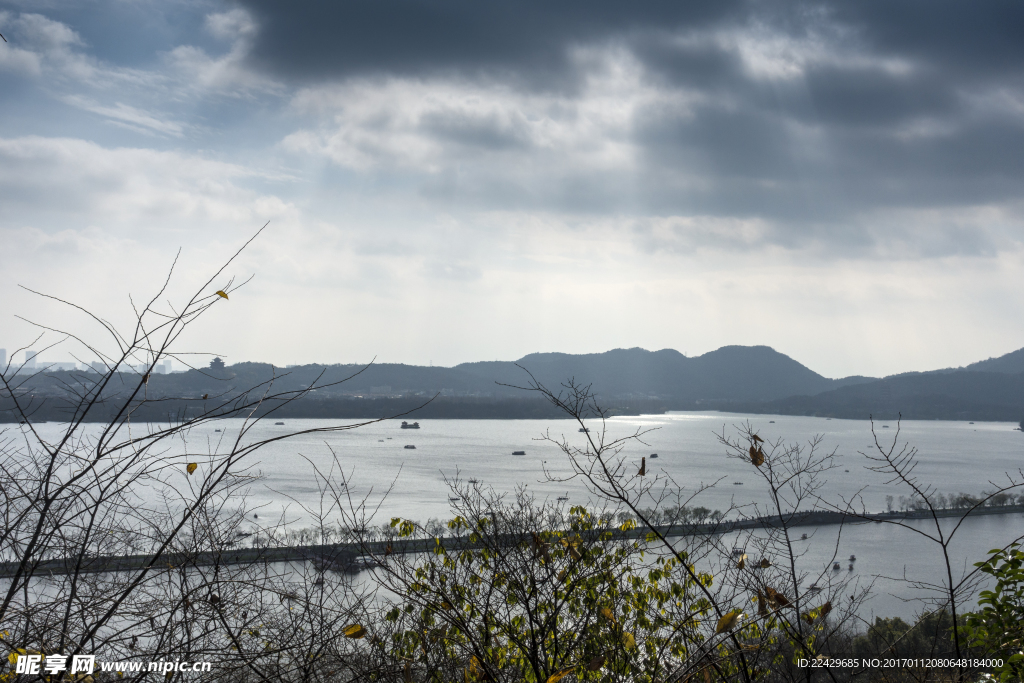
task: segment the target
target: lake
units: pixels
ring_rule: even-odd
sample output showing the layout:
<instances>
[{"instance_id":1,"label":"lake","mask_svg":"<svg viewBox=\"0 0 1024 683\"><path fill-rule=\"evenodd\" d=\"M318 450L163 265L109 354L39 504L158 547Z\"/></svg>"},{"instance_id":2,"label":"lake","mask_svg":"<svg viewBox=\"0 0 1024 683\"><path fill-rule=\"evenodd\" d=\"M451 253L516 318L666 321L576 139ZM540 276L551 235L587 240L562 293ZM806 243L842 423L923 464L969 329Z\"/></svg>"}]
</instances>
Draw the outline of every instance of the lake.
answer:
<instances>
[{"instance_id":1,"label":"lake","mask_svg":"<svg viewBox=\"0 0 1024 683\"><path fill-rule=\"evenodd\" d=\"M377 509L374 525L398 516L421 521L450 517L451 480L473 478L501 493L523 486L541 501L567 496L569 505L596 505L581 481L552 482L571 473L560 448L540 438L546 433L582 445L584 437L573 422L540 420L425 420L419 430L402 430L398 421L388 421L345 432L307 435L266 445L250 461L264 479L251 487L248 505L259 507L259 524L284 519L297 528L315 522L299 505L319 506L312 465L329 471L335 453L354 497ZM835 452L834 466L818 495L833 502L856 497L870 513L886 510L886 496L910 496L910 492L869 469L866 454L875 447L870 422L820 418L689 412L648 416L611 418L605 425L609 437L625 437L638 429L647 430L642 443L631 442L621 454L635 466L647 455L648 476L669 476L687 492L714 483L690 503L714 510L767 502L767 488L749 461L727 458L715 434L734 434L748 420L766 441L805 444L820 434L822 451ZM801 528L812 536L804 543L800 567L815 577L824 569L823 576L864 583L874 580L876 597L867 607L877 615L910 617L920 605L902 601L920 596L907 586L878 576L939 579L940 549L912 532L885 524L846 525L836 546L837 527ZM898 430L896 421L875 424L880 443L918 448L916 477L940 492L978 494L1005 480L1009 471L1020 481L1024 454L1024 435L1010 423L904 421ZM982 559L987 551L1024 534L1024 514L971 517L961 528L951 548L961 570ZM241 422L229 419L219 423L191 431L188 448L218 449L218 439L232 439ZM253 440L326 425L327 421L290 419L283 426L264 421L249 434ZM828 568L834 552L842 562L842 571L833 575ZM746 543L738 537L722 540L726 546ZM858 558L851 573L845 559L852 554ZM603 426L596 421L589 425L595 438ZM58 425L43 425L47 433Z\"/></svg>"}]
</instances>

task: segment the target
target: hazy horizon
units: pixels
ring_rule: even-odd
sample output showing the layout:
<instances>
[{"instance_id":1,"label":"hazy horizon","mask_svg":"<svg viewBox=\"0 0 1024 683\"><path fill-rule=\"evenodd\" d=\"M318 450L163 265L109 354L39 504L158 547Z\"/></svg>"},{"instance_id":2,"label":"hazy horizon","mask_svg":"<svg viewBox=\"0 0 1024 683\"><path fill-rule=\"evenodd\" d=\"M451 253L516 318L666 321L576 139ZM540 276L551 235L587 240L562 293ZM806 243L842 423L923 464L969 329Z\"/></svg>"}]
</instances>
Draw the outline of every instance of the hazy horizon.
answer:
<instances>
[{"instance_id":1,"label":"hazy horizon","mask_svg":"<svg viewBox=\"0 0 1024 683\"><path fill-rule=\"evenodd\" d=\"M1024 347L1024 304L1018 295L1024 263L1024 6L862 2L568 3L370 2L282 4L262 0L97 0L90 2L0 0L0 86L5 94L0 133L0 323L7 352L26 345L54 361L71 360L67 347L46 351L27 319L97 339L97 327L18 285L71 300L122 326L131 325L131 305L156 293L181 248L168 298L175 302L207 278L267 221L267 229L209 290L256 276L189 331L180 349L277 364L380 362L450 367L463 362L516 359L533 352L598 353L616 348L675 349L692 357L729 345L767 345L826 377L875 376L962 366Z\"/></svg>"}]
</instances>

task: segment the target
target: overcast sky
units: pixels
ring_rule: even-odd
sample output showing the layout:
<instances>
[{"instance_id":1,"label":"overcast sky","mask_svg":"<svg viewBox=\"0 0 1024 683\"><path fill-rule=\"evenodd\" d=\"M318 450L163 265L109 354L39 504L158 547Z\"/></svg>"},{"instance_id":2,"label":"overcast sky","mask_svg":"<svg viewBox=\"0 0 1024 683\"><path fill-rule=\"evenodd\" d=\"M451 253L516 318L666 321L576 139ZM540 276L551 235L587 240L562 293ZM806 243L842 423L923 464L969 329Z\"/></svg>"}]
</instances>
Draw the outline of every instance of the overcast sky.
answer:
<instances>
[{"instance_id":1,"label":"overcast sky","mask_svg":"<svg viewBox=\"0 0 1024 683\"><path fill-rule=\"evenodd\" d=\"M183 342L188 349L278 363L385 361L445 365L474 360L514 359L534 351L599 352L618 347L673 348L692 356L729 344L767 344L827 376L875 375L959 365L1024 347L1024 4L1017 2L774 2L434 1L0 0L0 194L0 345L10 351L35 338L22 317L88 335L96 330L18 288L19 284L70 299L115 322L126 323L131 302L154 293L181 247L172 298L198 285L268 220L268 229L228 271L250 283L207 316ZM48 351L50 360L67 360L70 347Z\"/></svg>"}]
</instances>

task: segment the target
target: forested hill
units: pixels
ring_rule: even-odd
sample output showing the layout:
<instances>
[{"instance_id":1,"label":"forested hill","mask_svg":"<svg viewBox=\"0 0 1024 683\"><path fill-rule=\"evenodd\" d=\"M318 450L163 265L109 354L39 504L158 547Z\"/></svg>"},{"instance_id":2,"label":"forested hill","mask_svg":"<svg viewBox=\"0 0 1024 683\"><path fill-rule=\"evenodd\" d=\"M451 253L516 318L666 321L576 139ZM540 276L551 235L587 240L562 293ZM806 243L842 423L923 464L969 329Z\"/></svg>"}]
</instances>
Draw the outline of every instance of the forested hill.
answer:
<instances>
[{"instance_id":1,"label":"forested hill","mask_svg":"<svg viewBox=\"0 0 1024 683\"><path fill-rule=\"evenodd\" d=\"M522 385L529 380L522 368L526 369L542 384L554 389L571 377L582 384L592 384L597 395L609 397L634 396L654 396L685 402L709 400L767 400L798 394L814 394L850 384L870 381L870 378L854 377L837 380L825 378L789 357L766 346L727 346L703 355L691 358L671 349L652 352L637 348L616 350L595 354L536 353L525 356L515 363L498 361L460 364L455 369L484 378L508 384Z\"/></svg>"},{"instance_id":2,"label":"forested hill","mask_svg":"<svg viewBox=\"0 0 1024 683\"><path fill-rule=\"evenodd\" d=\"M955 371L899 375L860 385L844 387L812 396L795 396L763 402L740 402L715 407L732 412L798 415L859 419L871 416L882 419L894 419L899 415L907 419L977 420L1018 422L1024 415L1024 373L1007 373L959 370Z\"/></svg>"}]
</instances>

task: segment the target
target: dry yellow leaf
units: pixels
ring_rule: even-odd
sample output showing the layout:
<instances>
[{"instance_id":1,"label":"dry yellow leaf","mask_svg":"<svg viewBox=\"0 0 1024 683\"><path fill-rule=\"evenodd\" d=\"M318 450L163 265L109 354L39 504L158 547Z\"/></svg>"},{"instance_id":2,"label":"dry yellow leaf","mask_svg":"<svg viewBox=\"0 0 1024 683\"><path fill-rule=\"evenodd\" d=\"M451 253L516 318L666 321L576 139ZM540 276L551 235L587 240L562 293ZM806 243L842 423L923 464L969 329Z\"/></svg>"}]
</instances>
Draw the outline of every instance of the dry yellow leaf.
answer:
<instances>
[{"instance_id":1,"label":"dry yellow leaf","mask_svg":"<svg viewBox=\"0 0 1024 683\"><path fill-rule=\"evenodd\" d=\"M760 568L768 568L771 566L771 562L766 558L763 558L760 562L759 564Z\"/></svg>"},{"instance_id":2,"label":"dry yellow leaf","mask_svg":"<svg viewBox=\"0 0 1024 683\"><path fill-rule=\"evenodd\" d=\"M229 298L227 294L223 291L222 290L218 290L215 294L227 300Z\"/></svg>"},{"instance_id":3,"label":"dry yellow leaf","mask_svg":"<svg viewBox=\"0 0 1024 683\"><path fill-rule=\"evenodd\" d=\"M484 677L485 673L486 673L481 666L479 660L476 656L471 657L469 668L464 673L464 678L468 681L473 680L471 681L479 680Z\"/></svg>"},{"instance_id":4,"label":"dry yellow leaf","mask_svg":"<svg viewBox=\"0 0 1024 683\"><path fill-rule=\"evenodd\" d=\"M571 673L574 670L571 668L567 668L553 674L547 679L547 683L556 683Z\"/></svg>"},{"instance_id":5,"label":"dry yellow leaf","mask_svg":"<svg viewBox=\"0 0 1024 683\"><path fill-rule=\"evenodd\" d=\"M761 448L751 445L749 450L749 454L752 462L756 467L760 467L764 462L764 454Z\"/></svg>"},{"instance_id":6,"label":"dry yellow leaf","mask_svg":"<svg viewBox=\"0 0 1024 683\"><path fill-rule=\"evenodd\" d=\"M821 617L823 617L830 613L832 609L831 601L827 601L821 608L819 613Z\"/></svg>"},{"instance_id":7,"label":"dry yellow leaf","mask_svg":"<svg viewBox=\"0 0 1024 683\"><path fill-rule=\"evenodd\" d=\"M601 615L614 623L617 623L616 619L612 610L607 607L603 607L600 611Z\"/></svg>"},{"instance_id":8,"label":"dry yellow leaf","mask_svg":"<svg viewBox=\"0 0 1024 683\"><path fill-rule=\"evenodd\" d=\"M734 610L722 616L718 621L716 627L716 634L720 634L726 631L733 629L738 622L742 612L741 610Z\"/></svg>"},{"instance_id":9,"label":"dry yellow leaf","mask_svg":"<svg viewBox=\"0 0 1024 683\"><path fill-rule=\"evenodd\" d=\"M622 635L622 643L626 649L632 649L636 648L635 638L632 633L624 632Z\"/></svg>"},{"instance_id":10,"label":"dry yellow leaf","mask_svg":"<svg viewBox=\"0 0 1024 683\"><path fill-rule=\"evenodd\" d=\"M748 556L744 553L740 558L737 564L737 568L741 570L745 568L745 563L747 559Z\"/></svg>"},{"instance_id":11,"label":"dry yellow leaf","mask_svg":"<svg viewBox=\"0 0 1024 683\"><path fill-rule=\"evenodd\" d=\"M344 628L343 632L346 638L359 639L364 638L367 632L364 627L358 624L353 624Z\"/></svg>"},{"instance_id":12,"label":"dry yellow leaf","mask_svg":"<svg viewBox=\"0 0 1024 683\"><path fill-rule=\"evenodd\" d=\"M198 465L197 463L188 463L186 468L187 472L190 476L197 469Z\"/></svg>"}]
</instances>

